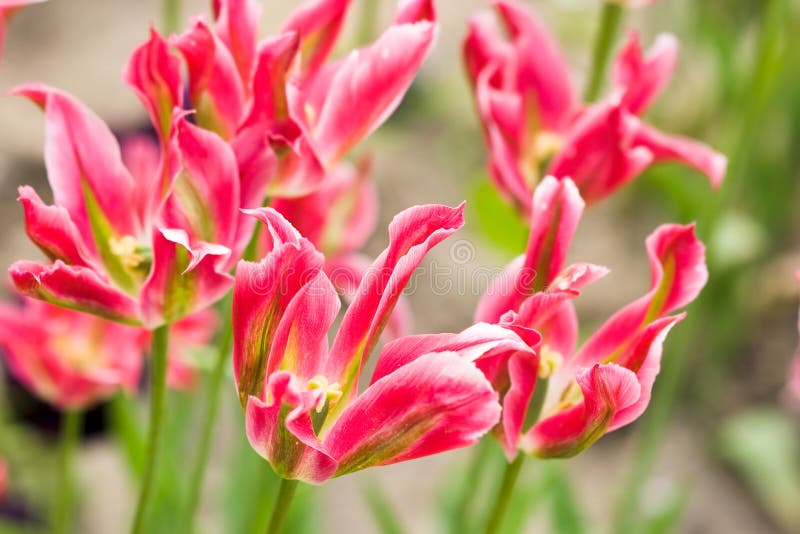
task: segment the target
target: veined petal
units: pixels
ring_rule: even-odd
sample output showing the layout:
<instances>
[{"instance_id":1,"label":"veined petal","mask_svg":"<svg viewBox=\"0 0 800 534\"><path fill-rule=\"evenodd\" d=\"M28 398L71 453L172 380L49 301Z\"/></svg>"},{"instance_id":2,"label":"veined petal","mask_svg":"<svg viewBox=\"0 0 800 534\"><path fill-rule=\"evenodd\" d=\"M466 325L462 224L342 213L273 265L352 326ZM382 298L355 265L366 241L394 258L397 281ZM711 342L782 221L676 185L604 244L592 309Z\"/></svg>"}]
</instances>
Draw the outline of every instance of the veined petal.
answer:
<instances>
[{"instance_id":1,"label":"veined petal","mask_svg":"<svg viewBox=\"0 0 800 534\"><path fill-rule=\"evenodd\" d=\"M59 206L47 206L30 186L20 186L18 199L23 206L25 221L26 232L30 239L52 260L61 260L70 265L87 267L95 259L87 249L77 227L71 219L66 209Z\"/></svg>"},{"instance_id":2,"label":"veined petal","mask_svg":"<svg viewBox=\"0 0 800 534\"><path fill-rule=\"evenodd\" d=\"M301 480L313 484L320 484L332 476L336 472L337 462L326 451L315 435L310 413L318 402L319 391L302 391L297 383L297 379L288 372L282 371L272 375L266 389L268 402L254 396L249 397L246 407L246 430L249 442L255 451L269 462L278 475L284 478Z\"/></svg>"},{"instance_id":3,"label":"veined petal","mask_svg":"<svg viewBox=\"0 0 800 534\"><path fill-rule=\"evenodd\" d=\"M227 143L216 134L193 125L184 119L177 121L175 143L179 152L180 167L160 215L162 226L183 229L190 235L193 241L203 241L232 247L236 243L240 215L239 210L240 195L237 165L233 151Z\"/></svg>"},{"instance_id":4,"label":"veined petal","mask_svg":"<svg viewBox=\"0 0 800 534\"><path fill-rule=\"evenodd\" d=\"M150 115L153 125L159 133L160 138L164 144L169 140L173 108L183 108L183 88L179 58L171 53L169 43L152 27L149 40L140 46L133 52L123 73L123 79L137 94Z\"/></svg>"},{"instance_id":5,"label":"veined petal","mask_svg":"<svg viewBox=\"0 0 800 534\"><path fill-rule=\"evenodd\" d=\"M564 265L571 241L584 208L584 203L574 183L570 179L558 180L552 177L546 177L537 188L534 193L530 218L531 228L525 255L513 261L492 283L480 302L476 311L476 321L497 322L503 314L511 310L517 311L527 297L546 288L556 280Z\"/></svg>"},{"instance_id":6,"label":"veined petal","mask_svg":"<svg viewBox=\"0 0 800 534\"><path fill-rule=\"evenodd\" d=\"M629 304L615 314L590 337L573 359L574 365L587 366L597 362L615 361L625 354L632 342L649 323L685 306L695 299L707 280L708 275L705 263L705 246L696 238L693 225L684 226L671 224L659 226L646 242L651 271L651 288L646 295Z\"/></svg>"},{"instance_id":7,"label":"veined petal","mask_svg":"<svg viewBox=\"0 0 800 534\"><path fill-rule=\"evenodd\" d=\"M255 54L261 11L261 4L256 0L213 0L215 23L215 32L227 46L235 61L244 89L249 88L255 59Z\"/></svg>"},{"instance_id":8,"label":"veined petal","mask_svg":"<svg viewBox=\"0 0 800 534\"><path fill-rule=\"evenodd\" d=\"M319 67L327 60L335 45L352 1L348 0L310 0L301 5L292 12L284 23L281 32L295 32L299 35L302 64L302 77L314 76Z\"/></svg>"},{"instance_id":9,"label":"veined petal","mask_svg":"<svg viewBox=\"0 0 800 534\"><path fill-rule=\"evenodd\" d=\"M56 205L64 208L77 228L89 252L101 258L113 280L127 289L133 286L131 276L111 249L111 241L128 235L138 235L139 225L135 210L119 209L129 203L135 192L133 179L122 163L119 146L114 136L102 120L69 95L41 84L27 84L13 89L14 94L25 96L43 108L45 113L45 162Z\"/></svg>"},{"instance_id":10,"label":"veined petal","mask_svg":"<svg viewBox=\"0 0 800 534\"><path fill-rule=\"evenodd\" d=\"M263 392L269 355L282 318L293 299L310 280L314 279L321 270L324 259L308 240L304 239L276 212L268 207L251 212L261 216L266 223L272 240L270 251L259 263L242 261L237 266L233 300L233 364L240 400L244 407L249 395L261 396Z\"/></svg>"},{"instance_id":11,"label":"veined petal","mask_svg":"<svg viewBox=\"0 0 800 534\"><path fill-rule=\"evenodd\" d=\"M361 282L357 295L345 315L332 347L327 376L336 377L341 383L346 394L357 386L358 374L378 340L395 305L409 279L428 251L462 226L464 204L456 208L439 205L414 206L398 214L389 226L389 246L376 260Z\"/></svg>"},{"instance_id":12,"label":"veined petal","mask_svg":"<svg viewBox=\"0 0 800 534\"><path fill-rule=\"evenodd\" d=\"M20 293L67 308L88 312L115 321L130 324L139 324L138 303L133 298L111 285L93 270L86 267L65 265L60 259L51 265L44 265L28 261L16 261L9 269L14 285Z\"/></svg>"},{"instance_id":13,"label":"veined petal","mask_svg":"<svg viewBox=\"0 0 800 534\"><path fill-rule=\"evenodd\" d=\"M533 11L515 2L507 0L498 0L494 5L514 42L514 49L517 72L517 87L526 102L527 113L532 113L539 128L555 131L560 131L567 126L577 106L577 102L568 67L555 40L549 32L546 25L540 21Z\"/></svg>"},{"instance_id":14,"label":"veined petal","mask_svg":"<svg viewBox=\"0 0 800 534\"><path fill-rule=\"evenodd\" d=\"M186 60L189 78L189 93L192 106L196 111L197 125L215 132L225 139L231 139L235 134L244 110L244 91L241 79L234 60L227 48L214 34L202 18L196 17L191 29L174 40L175 45Z\"/></svg>"},{"instance_id":15,"label":"veined petal","mask_svg":"<svg viewBox=\"0 0 800 534\"><path fill-rule=\"evenodd\" d=\"M234 279L225 271L231 251L225 246L192 240L183 229L156 228L153 233L153 263L151 273L141 289L141 303L143 323L150 328L177 321L193 312L206 308L224 296L231 286Z\"/></svg>"},{"instance_id":16,"label":"veined petal","mask_svg":"<svg viewBox=\"0 0 800 534\"><path fill-rule=\"evenodd\" d=\"M622 103L632 113L639 115L645 111L651 102L657 98L671 78L677 63L679 48L678 40L671 34L660 34L646 56L642 52L639 36L636 31L630 30L628 34L628 40L617 57L613 67L613 77L616 88L623 92Z\"/></svg>"},{"instance_id":17,"label":"veined petal","mask_svg":"<svg viewBox=\"0 0 800 534\"><path fill-rule=\"evenodd\" d=\"M396 108L407 90L431 47L436 34L436 26L427 20L413 24L403 24L392 26L374 43L366 48L352 52L340 65L330 84L330 91L320 111L315 130L315 138L323 163L328 166L337 161L359 142L382 124Z\"/></svg>"},{"instance_id":18,"label":"veined petal","mask_svg":"<svg viewBox=\"0 0 800 534\"><path fill-rule=\"evenodd\" d=\"M384 465L429 455L473 444L496 423L500 415L497 395L483 375L474 365L455 353L447 352L424 355L370 385L342 414L324 439L325 448L339 463L336 474L341 475L377 465Z\"/></svg>"},{"instance_id":19,"label":"veined petal","mask_svg":"<svg viewBox=\"0 0 800 534\"><path fill-rule=\"evenodd\" d=\"M705 144L689 138L664 134L653 127L644 123L637 129L634 140L635 146L646 148L653 156L655 162L669 161L682 163L694 168L708 177L712 187L719 187L724 179L727 167L727 157Z\"/></svg>"},{"instance_id":20,"label":"veined petal","mask_svg":"<svg viewBox=\"0 0 800 534\"><path fill-rule=\"evenodd\" d=\"M598 365L580 370L575 377L583 397L578 404L560 411L539 421L524 437L521 446L523 450L541 458L566 458L574 456L592 444L607 432L617 413L636 403L640 396L640 385L634 372L615 364Z\"/></svg>"}]
</instances>

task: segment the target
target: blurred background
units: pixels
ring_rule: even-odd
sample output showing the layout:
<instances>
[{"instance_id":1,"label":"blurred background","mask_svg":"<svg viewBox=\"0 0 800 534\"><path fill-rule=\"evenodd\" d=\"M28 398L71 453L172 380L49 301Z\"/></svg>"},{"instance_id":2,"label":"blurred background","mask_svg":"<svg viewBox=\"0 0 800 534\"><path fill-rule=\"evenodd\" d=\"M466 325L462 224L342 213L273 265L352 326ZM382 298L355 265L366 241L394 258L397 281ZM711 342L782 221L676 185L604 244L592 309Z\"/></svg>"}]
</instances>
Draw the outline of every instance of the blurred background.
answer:
<instances>
[{"instance_id":1,"label":"blurred background","mask_svg":"<svg viewBox=\"0 0 800 534\"><path fill-rule=\"evenodd\" d=\"M797 286L793 272L800 266L800 51L795 33L800 29L800 2L785 0L663 0L655 6L630 12L624 23L641 31L645 46L660 32L674 32L681 44L681 59L673 81L647 118L663 131L698 137L729 156L730 164L724 187L715 193L700 174L683 167L662 164L611 198L586 212L570 257L609 266L612 274L589 288L577 302L584 336L622 305L646 292L650 280L643 240L661 222L698 220L698 233L707 244L711 281L667 342L662 369L649 410L639 421L600 440L590 449L571 461L528 461L521 478L506 532L673 532L740 533L800 532L800 413L784 395L788 364L797 344ZM467 225L456 238L432 251L410 295L415 333L457 331L469 326L480 291L435 291L428 282L432 265L454 266L453 277L502 266L524 249L525 227L488 187L484 147L459 52L469 15L488 6L480 0L439 1L441 29L437 46L399 110L358 152L372 154L381 203L381 222L366 252L375 255L386 246L386 224L396 212L413 204L468 202ZM160 26L161 6L156 0L53 0L24 9L8 24L0 82L2 92L24 81L39 80L73 93L121 133L140 129L148 120L133 93L121 83L121 70L131 50L146 38L149 24ZM492 470L478 479L465 471L472 451L461 451L348 476L302 492L292 519L292 532L371 533L401 526L408 533L439 533L461 529L450 512L465 492L475 492L474 509L485 507L504 463L498 447L491 443ZM269 511L272 501L263 497L276 485L268 466L247 445L232 380L222 409L198 525L201 533L248 532L254 517ZM77 462L80 533L125 533L134 502L136 462L119 448L119 425L108 424L111 409L144 419L144 401L130 400L101 407L90 419ZM0 454L9 464L13 514L42 518L51 498L57 416L33 404L9 380L0 380ZM0 110L0 263L41 257L25 235L15 189L21 184L32 184L45 199L49 192L42 158L43 122L40 110L19 98L1 97ZM594 0L529 1L546 20L568 55L579 88L587 71L601 2ZM157 523L168 533L178 487L185 482L184 458L194 450L192 407L201 400L202 388L193 393L171 393L169 472L160 487ZM376 28L358 26L365 0L358 1L342 43L351 46L366 32L379 31L390 19L394 1L377 1ZM274 32L298 1L264 1L262 35ZM184 1L180 26L185 28L190 15L210 12L206 1ZM456 239L471 246L468 256L455 254ZM6 524L0 532L37 532Z\"/></svg>"}]
</instances>

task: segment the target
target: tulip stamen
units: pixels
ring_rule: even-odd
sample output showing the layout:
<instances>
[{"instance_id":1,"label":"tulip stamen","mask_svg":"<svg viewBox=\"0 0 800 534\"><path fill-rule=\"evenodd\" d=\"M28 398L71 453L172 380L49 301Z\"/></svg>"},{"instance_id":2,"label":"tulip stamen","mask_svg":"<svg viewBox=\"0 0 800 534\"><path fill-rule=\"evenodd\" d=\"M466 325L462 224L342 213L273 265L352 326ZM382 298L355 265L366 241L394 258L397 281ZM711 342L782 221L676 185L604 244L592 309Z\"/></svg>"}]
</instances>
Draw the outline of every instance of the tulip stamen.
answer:
<instances>
[{"instance_id":1,"label":"tulip stamen","mask_svg":"<svg viewBox=\"0 0 800 534\"><path fill-rule=\"evenodd\" d=\"M112 253L121 259L123 266L129 269L135 269L145 262L145 256L141 254L142 251L137 240L132 235L126 235L121 238L113 236L109 238L109 246Z\"/></svg>"},{"instance_id":2,"label":"tulip stamen","mask_svg":"<svg viewBox=\"0 0 800 534\"><path fill-rule=\"evenodd\" d=\"M323 392L320 396L315 408L316 412L320 413L328 406L335 405L342 398L343 394L342 388L338 382L329 383L327 378L321 375L317 375L309 380L307 386L309 391L320 390Z\"/></svg>"},{"instance_id":3,"label":"tulip stamen","mask_svg":"<svg viewBox=\"0 0 800 534\"><path fill-rule=\"evenodd\" d=\"M547 379L563 364L564 358L560 352L554 350L548 345L543 345L540 350L540 357L538 369L538 377L542 379Z\"/></svg>"}]
</instances>

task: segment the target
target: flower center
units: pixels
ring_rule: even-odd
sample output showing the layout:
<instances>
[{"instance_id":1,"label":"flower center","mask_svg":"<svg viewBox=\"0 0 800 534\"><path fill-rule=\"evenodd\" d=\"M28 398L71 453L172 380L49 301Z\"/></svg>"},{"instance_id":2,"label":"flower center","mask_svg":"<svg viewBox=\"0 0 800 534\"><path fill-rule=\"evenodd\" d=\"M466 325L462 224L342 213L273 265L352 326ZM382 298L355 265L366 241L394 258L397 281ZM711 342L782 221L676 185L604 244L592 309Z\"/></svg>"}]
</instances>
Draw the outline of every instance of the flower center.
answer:
<instances>
[{"instance_id":1,"label":"flower center","mask_svg":"<svg viewBox=\"0 0 800 534\"><path fill-rule=\"evenodd\" d=\"M111 251L115 256L119 257L124 267L130 269L135 269L145 262L146 258L143 254L147 250L140 246L137 240L132 235L126 235L120 238L113 236L109 238L109 246Z\"/></svg>"},{"instance_id":2,"label":"flower center","mask_svg":"<svg viewBox=\"0 0 800 534\"><path fill-rule=\"evenodd\" d=\"M540 349L540 357L538 371L539 378L546 379L553 375L563 363L564 359L561 353L550 348L549 345L543 345Z\"/></svg>"},{"instance_id":3,"label":"flower center","mask_svg":"<svg viewBox=\"0 0 800 534\"><path fill-rule=\"evenodd\" d=\"M308 381L307 386L310 391L317 390L322 390L323 393L320 398L315 407L317 413L321 413L325 409L326 405L331 406L337 403L344 396L339 382L329 383L327 378L322 375L317 375Z\"/></svg>"}]
</instances>

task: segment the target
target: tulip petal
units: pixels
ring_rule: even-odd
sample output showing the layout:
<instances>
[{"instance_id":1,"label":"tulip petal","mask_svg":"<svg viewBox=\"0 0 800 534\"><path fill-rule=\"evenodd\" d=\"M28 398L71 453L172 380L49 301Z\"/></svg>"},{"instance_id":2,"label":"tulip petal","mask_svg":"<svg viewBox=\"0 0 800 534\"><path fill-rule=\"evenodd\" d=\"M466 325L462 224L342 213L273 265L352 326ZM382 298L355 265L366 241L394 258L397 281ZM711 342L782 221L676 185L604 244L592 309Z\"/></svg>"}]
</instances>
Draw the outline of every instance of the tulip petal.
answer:
<instances>
[{"instance_id":1,"label":"tulip petal","mask_svg":"<svg viewBox=\"0 0 800 534\"><path fill-rule=\"evenodd\" d=\"M317 403L318 392L300 391L290 373L282 371L272 375L267 386L269 403L251 395L246 406L246 431L250 444L257 453L269 461L276 473L283 478L295 479L314 484L320 484L332 476L336 472L337 462L324 451L314 432L312 419L309 413Z\"/></svg>"},{"instance_id":2,"label":"tulip petal","mask_svg":"<svg viewBox=\"0 0 800 534\"><path fill-rule=\"evenodd\" d=\"M332 347L327 376L339 377L346 395L357 384L358 373L374 348L393 309L409 279L428 251L463 226L463 204L456 208L439 205L426 205L412 207L398 214L389 225L389 246L376 260L361 282L357 295L345 315Z\"/></svg>"},{"instance_id":3,"label":"tulip petal","mask_svg":"<svg viewBox=\"0 0 800 534\"><path fill-rule=\"evenodd\" d=\"M255 54L261 10L261 4L256 0L214 0L215 32L227 46L235 62L241 78L243 87L249 88L255 59Z\"/></svg>"},{"instance_id":4,"label":"tulip petal","mask_svg":"<svg viewBox=\"0 0 800 534\"><path fill-rule=\"evenodd\" d=\"M662 91L671 78L677 63L679 47L677 39L672 34L662 34L657 37L655 42L644 58L642 51L638 33L632 30L628 34L628 40L617 57L613 67L614 85L623 92L622 103L630 112L639 115L643 113L649 105Z\"/></svg>"},{"instance_id":5,"label":"tulip petal","mask_svg":"<svg viewBox=\"0 0 800 534\"><path fill-rule=\"evenodd\" d=\"M640 385L634 372L615 364L598 365L578 371L575 377L583 397L579 403L569 408L558 411L555 415L544 418L534 425L524 437L521 446L525 451L541 458L566 458L574 456L589 446L605 434L619 412L636 403L640 395Z\"/></svg>"},{"instance_id":6,"label":"tulip petal","mask_svg":"<svg viewBox=\"0 0 800 534\"><path fill-rule=\"evenodd\" d=\"M179 58L171 53L169 43L152 27L149 40L140 46L133 52L123 73L123 79L137 94L148 112L161 140L164 144L169 140L173 108L183 108L183 89Z\"/></svg>"},{"instance_id":7,"label":"tulip petal","mask_svg":"<svg viewBox=\"0 0 800 534\"><path fill-rule=\"evenodd\" d=\"M540 128L556 131L561 131L568 123L577 105L568 65L562 55L556 42L543 22L529 9L515 2L504 0L499 0L494 5L514 42L518 89L525 100L528 113L533 113Z\"/></svg>"},{"instance_id":8,"label":"tulip petal","mask_svg":"<svg viewBox=\"0 0 800 534\"><path fill-rule=\"evenodd\" d=\"M321 110L315 130L315 136L322 160L326 166L337 161L361 140L381 125L397 107L429 51L436 35L436 26L427 20L413 24L402 24L391 27L374 43L366 48L352 52L340 65L330 84L330 90Z\"/></svg>"},{"instance_id":9,"label":"tulip petal","mask_svg":"<svg viewBox=\"0 0 800 534\"><path fill-rule=\"evenodd\" d=\"M150 328L174 322L196 311L206 308L224 296L231 286L233 280L224 267L229 260L231 252L226 246L191 240L190 236L182 229L161 228L154 230L152 238L153 248L153 263L150 275L142 287L140 297L144 324Z\"/></svg>"},{"instance_id":10,"label":"tulip petal","mask_svg":"<svg viewBox=\"0 0 800 534\"><path fill-rule=\"evenodd\" d=\"M22 185L19 189L19 200L23 206L25 221L26 232L30 239L52 260L61 260L68 264L86 267L95 259L86 248L78 229L71 219L67 210L62 207L45 205L41 199L31 187Z\"/></svg>"},{"instance_id":11,"label":"tulip petal","mask_svg":"<svg viewBox=\"0 0 800 534\"><path fill-rule=\"evenodd\" d=\"M434 0L400 0L394 20L394 25L414 23L424 21L437 22L437 14Z\"/></svg>"},{"instance_id":12,"label":"tulip petal","mask_svg":"<svg viewBox=\"0 0 800 534\"><path fill-rule=\"evenodd\" d=\"M445 352L425 355L375 382L345 410L324 439L325 447L338 462L337 476L357 471L371 466L395 463L462 447L473 444L497 422L500 412L496 394L481 372L472 364L454 353Z\"/></svg>"},{"instance_id":13,"label":"tulip petal","mask_svg":"<svg viewBox=\"0 0 800 534\"><path fill-rule=\"evenodd\" d=\"M244 110L244 91L241 79L234 60L229 51L214 34L202 18L198 17L194 21L191 29L174 40L174 44L185 58L187 65L189 80L189 93L192 106L196 111L197 124L218 134L225 139L231 139L235 134Z\"/></svg>"},{"instance_id":14,"label":"tulip petal","mask_svg":"<svg viewBox=\"0 0 800 534\"><path fill-rule=\"evenodd\" d=\"M16 261L9 269L15 287L23 294L63 307L88 312L114 321L131 324L139 324L138 304L133 298L111 285L90 268L67 265L57 259L52 265L43 265L28 261Z\"/></svg>"},{"instance_id":15,"label":"tulip petal","mask_svg":"<svg viewBox=\"0 0 800 534\"><path fill-rule=\"evenodd\" d=\"M299 35L302 63L303 77L313 76L323 63L327 60L335 45L352 1L348 0L311 0L301 5L292 12L284 23L281 32L295 32Z\"/></svg>"},{"instance_id":16,"label":"tulip petal","mask_svg":"<svg viewBox=\"0 0 800 534\"><path fill-rule=\"evenodd\" d=\"M651 289L647 294L626 306L615 314L590 337L573 359L574 365L587 366L597 362L615 361L648 324L677 309L685 306L695 299L707 280L708 274L705 263L705 249L702 243L696 238L693 225L684 226L671 224L661 226L647 238L646 244L651 270Z\"/></svg>"},{"instance_id":17,"label":"tulip petal","mask_svg":"<svg viewBox=\"0 0 800 534\"><path fill-rule=\"evenodd\" d=\"M694 168L708 177L712 187L719 187L723 181L727 168L727 158L707 145L686 137L667 135L646 124L641 124L635 135L635 144L648 150L653 155L654 161L659 162L665 161L682 163Z\"/></svg>"},{"instance_id":18,"label":"tulip petal","mask_svg":"<svg viewBox=\"0 0 800 534\"><path fill-rule=\"evenodd\" d=\"M267 361L280 321L293 299L307 283L321 271L323 258L308 241L302 238L281 215L268 207L250 212L258 215L266 222L272 242L272 249L259 263L241 261L237 267L233 301L233 356L234 372L241 402L244 407L250 395L262 396L267 367Z\"/></svg>"},{"instance_id":19,"label":"tulip petal","mask_svg":"<svg viewBox=\"0 0 800 534\"><path fill-rule=\"evenodd\" d=\"M136 196L133 179L123 164L116 139L102 120L69 95L41 84L27 84L16 88L11 92L28 98L43 108L45 113L45 162L56 205L64 207L78 230L91 254L101 258L111 278L119 285L127 290L135 288L134 276L112 250L112 241L128 235L138 235L140 225L135 210L119 209Z\"/></svg>"}]
</instances>

